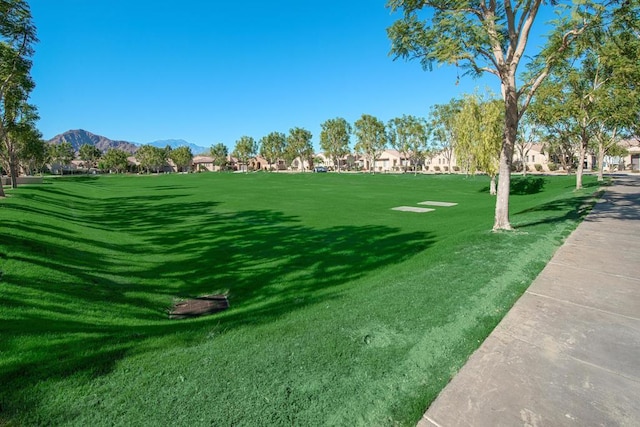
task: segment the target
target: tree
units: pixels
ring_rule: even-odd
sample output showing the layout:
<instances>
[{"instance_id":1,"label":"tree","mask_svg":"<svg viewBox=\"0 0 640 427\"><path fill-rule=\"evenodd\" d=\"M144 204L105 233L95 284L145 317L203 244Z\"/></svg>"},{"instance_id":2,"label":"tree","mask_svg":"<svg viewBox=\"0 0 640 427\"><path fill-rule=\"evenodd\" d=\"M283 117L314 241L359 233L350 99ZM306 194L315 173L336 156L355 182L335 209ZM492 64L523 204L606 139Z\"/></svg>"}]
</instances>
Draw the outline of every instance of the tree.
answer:
<instances>
[{"instance_id":1,"label":"tree","mask_svg":"<svg viewBox=\"0 0 640 427\"><path fill-rule=\"evenodd\" d=\"M417 169L419 162L423 159L428 148L428 139L430 131L426 120L409 115L404 115L401 117L390 120L387 126L388 130L388 138L391 146L400 152L405 159L408 159L409 163L414 166L414 175L417 174ZM403 169L406 174L408 165L406 162Z\"/></svg>"},{"instance_id":2,"label":"tree","mask_svg":"<svg viewBox=\"0 0 640 427\"><path fill-rule=\"evenodd\" d=\"M140 167L148 173L152 170L159 174L160 169L164 166L167 160L167 151L164 149L149 145L142 145L135 153L136 160L140 163Z\"/></svg>"},{"instance_id":3,"label":"tree","mask_svg":"<svg viewBox=\"0 0 640 427\"><path fill-rule=\"evenodd\" d=\"M95 167L96 163L102 154L98 148L93 145L89 144L82 144L79 149L79 158L84 162L84 166L88 174L90 168Z\"/></svg>"},{"instance_id":4,"label":"tree","mask_svg":"<svg viewBox=\"0 0 640 427\"><path fill-rule=\"evenodd\" d=\"M23 169L26 174L31 175L35 171L40 173L49 159L46 142L41 139L41 134L36 130L32 128L33 132L31 136L25 139L21 148L21 152L20 157Z\"/></svg>"},{"instance_id":5,"label":"tree","mask_svg":"<svg viewBox=\"0 0 640 427\"><path fill-rule=\"evenodd\" d=\"M228 160L228 156L229 154L227 146L221 143L217 143L210 147L210 154L213 159L213 163L221 169L227 164Z\"/></svg>"},{"instance_id":6,"label":"tree","mask_svg":"<svg viewBox=\"0 0 640 427\"><path fill-rule=\"evenodd\" d=\"M640 121L640 88L638 84L640 80L640 24L640 6L637 0L624 2L620 9L613 13L611 22L605 27L592 29L589 33L587 48L589 48L588 54L583 56L587 60L590 55L596 58L596 64L602 85L598 98L594 97L600 119L593 135L597 145L598 180L603 181L605 156L617 157L620 152L620 141L623 137L629 139Z\"/></svg>"},{"instance_id":7,"label":"tree","mask_svg":"<svg viewBox=\"0 0 640 427\"><path fill-rule=\"evenodd\" d=\"M58 144L54 144L50 146L50 157L53 162L58 163L59 167L59 171L62 176L64 167L69 165L75 157L75 152L70 142L63 141Z\"/></svg>"},{"instance_id":8,"label":"tree","mask_svg":"<svg viewBox=\"0 0 640 427\"><path fill-rule=\"evenodd\" d=\"M596 7L588 0L577 3L571 14L566 14L559 17L545 49L533 58L535 72L518 88L517 72L520 61L523 57L530 33L543 0L533 0L513 3L509 0L477 2L440 0L389 0L388 5L393 12L402 11L403 15L387 31L392 43L391 53L397 58L419 59L425 68L431 68L434 63L456 64L475 77L487 72L499 78L505 111L503 138L500 157L498 190L493 230L510 230L509 213L509 198L511 165L519 120L526 109L533 95L567 47L584 29L591 17L587 12L601 12L604 8ZM429 9L422 15L422 9Z\"/></svg>"},{"instance_id":9,"label":"tree","mask_svg":"<svg viewBox=\"0 0 640 427\"><path fill-rule=\"evenodd\" d=\"M258 148L254 138L247 136L242 136L236 143L232 156L237 157L240 162L241 168L243 164L246 172L248 171L248 166L249 160L255 156L258 150Z\"/></svg>"},{"instance_id":10,"label":"tree","mask_svg":"<svg viewBox=\"0 0 640 427\"><path fill-rule=\"evenodd\" d=\"M303 128L296 127L289 130L289 134L286 139L286 147L287 157L292 161L298 157L300 160L300 168L304 173L305 167L305 161L308 161L310 164L313 163L313 147L311 143L312 136L311 132Z\"/></svg>"},{"instance_id":11,"label":"tree","mask_svg":"<svg viewBox=\"0 0 640 427\"><path fill-rule=\"evenodd\" d=\"M106 151L102 158L102 165L110 171L115 171L115 173L119 173L125 171L128 165L128 153L122 150L116 149L111 148Z\"/></svg>"},{"instance_id":12,"label":"tree","mask_svg":"<svg viewBox=\"0 0 640 427\"><path fill-rule=\"evenodd\" d=\"M568 142L574 147L570 157L577 154L576 169L576 189L582 188L582 178L586 154L593 149L594 141L597 145L599 177L602 181L604 157L607 150L619 142L618 136L624 129L632 126L640 109L637 84L639 76L637 64L640 59L640 39L634 33L634 29L619 25L617 14L608 27L589 28L582 39L569 50L568 58L550 74L549 78L542 84L532 104L537 121L545 128L548 138L553 141L553 136L561 133L565 141L555 141L561 148ZM640 29L637 7L634 14L635 28ZM629 23L630 15L625 15L625 23Z\"/></svg>"},{"instance_id":13,"label":"tree","mask_svg":"<svg viewBox=\"0 0 640 427\"><path fill-rule=\"evenodd\" d=\"M13 188L17 188L17 179L23 159L24 151L32 140L38 140L42 137L40 133L36 128L35 124L39 117L34 106L28 103L23 98L27 95L23 93L23 87L16 87L17 91L8 91L2 101L4 105L4 114L2 118L4 133L4 139L0 145L0 157L4 168L8 171Z\"/></svg>"},{"instance_id":14,"label":"tree","mask_svg":"<svg viewBox=\"0 0 640 427\"><path fill-rule=\"evenodd\" d=\"M174 163L178 171L189 171L191 167L193 156L192 152L190 148L186 146L181 146L177 148L172 150L171 150L169 154L170 158Z\"/></svg>"},{"instance_id":15,"label":"tree","mask_svg":"<svg viewBox=\"0 0 640 427\"><path fill-rule=\"evenodd\" d=\"M260 139L260 155L266 159L270 170L271 170L273 164L275 163L284 156L286 145L286 137L284 133L274 131Z\"/></svg>"},{"instance_id":16,"label":"tree","mask_svg":"<svg viewBox=\"0 0 640 427\"><path fill-rule=\"evenodd\" d=\"M431 136L440 152L443 154L447 162L447 171L451 171L451 162L455 149L456 140L455 129L455 119L462 106L462 101L457 99L452 99L446 104L437 104L432 107L430 113L430 126L432 130Z\"/></svg>"},{"instance_id":17,"label":"tree","mask_svg":"<svg viewBox=\"0 0 640 427\"><path fill-rule=\"evenodd\" d=\"M385 126L383 122L373 116L364 113L354 124L356 138L357 140L355 147L356 152L361 153L369 163L369 171L375 174L375 162L386 148L387 142L387 136L385 132Z\"/></svg>"},{"instance_id":18,"label":"tree","mask_svg":"<svg viewBox=\"0 0 640 427\"><path fill-rule=\"evenodd\" d=\"M331 160L336 167L339 173L341 170L341 161L343 157L349 153L350 137L352 130L351 125L341 116L336 118L327 120L321 124L320 143L320 147Z\"/></svg>"},{"instance_id":19,"label":"tree","mask_svg":"<svg viewBox=\"0 0 640 427\"><path fill-rule=\"evenodd\" d=\"M29 5L25 0L1 0L0 5L0 143L4 146L3 150L10 157L13 150L9 127L14 123L19 115L15 109L23 107L26 103L29 94L34 86L30 73L32 63L31 58L34 52L33 45L37 42L36 29L33 23ZM0 197L6 196L0 179ZM11 164L15 164L12 159Z\"/></svg>"},{"instance_id":20,"label":"tree","mask_svg":"<svg viewBox=\"0 0 640 427\"><path fill-rule=\"evenodd\" d=\"M502 126L504 109L501 101L495 100L483 100L477 95L469 95L464 98L462 108L456 116L455 125L457 138L456 155L459 164L469 173L475 174L477 170L484 171L490 178L490 195L497 195L495 179L498 172L499 161L503 130Z\"/></svg>"}]
</instances>

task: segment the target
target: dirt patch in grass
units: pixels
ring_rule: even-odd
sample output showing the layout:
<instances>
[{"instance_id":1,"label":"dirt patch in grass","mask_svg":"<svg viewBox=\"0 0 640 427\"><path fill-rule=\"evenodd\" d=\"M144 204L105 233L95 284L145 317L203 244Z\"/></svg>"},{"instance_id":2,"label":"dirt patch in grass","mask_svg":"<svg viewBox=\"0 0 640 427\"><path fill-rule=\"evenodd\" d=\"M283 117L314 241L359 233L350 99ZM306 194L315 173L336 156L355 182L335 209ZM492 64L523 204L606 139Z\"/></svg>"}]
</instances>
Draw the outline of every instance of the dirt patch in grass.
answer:
<instances>
[{"instance_id":1,"label":"dirt patch in grass","mask_svg":"<svg viewBox=\"0 0 640 427\"><path fill-rule=\"evenodd\" d=\"M169 313L169 319L183 319L212 314L225 310L230 306L227 297L224 295L206 295L197 298L180 301L174 304L174 305Z\"/></svg>"}]
</instances>

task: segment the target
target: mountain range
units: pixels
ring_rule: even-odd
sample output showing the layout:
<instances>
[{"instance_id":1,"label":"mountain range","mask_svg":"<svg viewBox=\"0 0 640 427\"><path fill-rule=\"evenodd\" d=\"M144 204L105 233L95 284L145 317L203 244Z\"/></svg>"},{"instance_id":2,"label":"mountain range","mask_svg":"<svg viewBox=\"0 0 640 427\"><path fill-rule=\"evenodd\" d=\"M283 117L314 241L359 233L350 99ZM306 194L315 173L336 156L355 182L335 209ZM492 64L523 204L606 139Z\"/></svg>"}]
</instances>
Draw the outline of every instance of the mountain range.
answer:
<instances>
[{"instance_id":1,"label":"mountain range","mask_svg":"<svg viewBox=\"0 0 640 427\"><path fill-rule=\"evenodd\" d=\"M58 144L65 141L70 143L76 152L84 144L93 145L103 152L111 148L115 149L119 149L132 154L136 152L141 145L151 145L160 148L164 148L169 145L172 149L182 146L188 146L194 155L204 153L209 150L204 147L198 146L181 139L174 139L160 140L142 144L127 141L117 140L112 140L103 136L94 134L88 131L81 129L76 130L70 130L55 136L46 142L53 144Z\"/></svg>"}]
</instances>

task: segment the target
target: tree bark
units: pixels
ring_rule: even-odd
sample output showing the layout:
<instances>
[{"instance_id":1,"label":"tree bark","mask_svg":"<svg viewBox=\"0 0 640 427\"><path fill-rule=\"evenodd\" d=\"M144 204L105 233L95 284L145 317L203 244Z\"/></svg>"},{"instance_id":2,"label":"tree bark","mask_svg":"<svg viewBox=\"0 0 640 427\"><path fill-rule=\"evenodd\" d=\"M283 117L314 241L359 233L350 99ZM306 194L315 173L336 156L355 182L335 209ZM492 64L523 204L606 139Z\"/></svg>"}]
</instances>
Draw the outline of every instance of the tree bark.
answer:
<instances>
[{"instance_id":1,"label":"tree bark","mask_svg":"<svg viewBox=\"0 0 640 427\"><path fill-rule=\"evenodd\" d=\"M17 188L17 179L18 177L17 164L12 161L10 165L10 171L11 185L13 189Z\"/></svg>"},{"instance_id":2,"label":"tree bark","mask_svg":"<svg viewBox=\"0 0 640 427\"><path fill-rule=\"evenodd\" d=\"M490 187L490 193L491 195L495 195L497 194L496 183L496 178L495 176L491 176Z\"/></svg>"},{"instance_id":3,"label":"tree bark","mask_svg":"<svg viewBox=\"0 0 640 427\"><path fill-rule=\"evenodd\" d=\"M598 143L598 172L597 181L601 183L604 179L604 163L605 149L602 141L601 139ZM609 167L611 171L611 166L609 166Z\"/></svg>"},{"instance_id":4,"label":"tree bark","mask_svg":"<svg viewBox=\"0 0 640 427\"><path fill-rule=\"evenodd\" d=\"M511 167L514 149L516 141L519 116L517 94L515 88L515 78L513 75L510 79L502 84L505 104L505 123L504 136L499 163L499 171L494 225L492 231L507 230L512 230L509 219L509 205L510 183Z\"/></svg>"},{"instance_id":5,"label":"tree bark","mask_svg":"<svg viewBox=\"0 0 640 427\"><path fill-rule=\"evenodd\" d=\"M586 152L586 148L588 143L588 136L586 135L586 131L583 130L581 137L578 158L578 162L576 172L576 190L579 190L583 188L582 180L584 168L584 161Z\"/></svg>"}]
</instances>

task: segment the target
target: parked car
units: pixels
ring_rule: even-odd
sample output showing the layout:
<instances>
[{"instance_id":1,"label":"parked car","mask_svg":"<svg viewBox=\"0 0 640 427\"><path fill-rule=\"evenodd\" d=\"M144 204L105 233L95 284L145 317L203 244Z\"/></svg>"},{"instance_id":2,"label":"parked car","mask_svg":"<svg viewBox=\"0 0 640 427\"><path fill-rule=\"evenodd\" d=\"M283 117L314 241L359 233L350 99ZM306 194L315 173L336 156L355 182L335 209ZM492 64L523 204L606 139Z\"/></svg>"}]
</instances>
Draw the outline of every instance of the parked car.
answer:
<instances>
[{"instance_id":1,"label":"parked car","mask_svg":"<svg viewBox=\"0 0 640 427\"><path fill-rule=\"evenodd\" d=\"M328 171L326 167L322 166L316 166L315 168L314 166L313 172L320 173L326 172Z\"/></svg>"}]
</instances>

